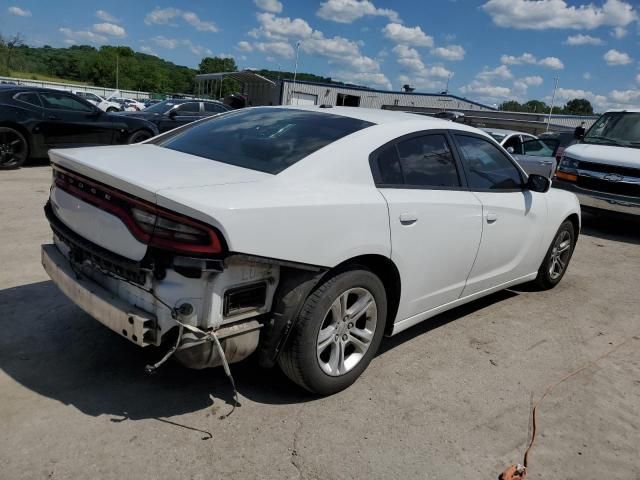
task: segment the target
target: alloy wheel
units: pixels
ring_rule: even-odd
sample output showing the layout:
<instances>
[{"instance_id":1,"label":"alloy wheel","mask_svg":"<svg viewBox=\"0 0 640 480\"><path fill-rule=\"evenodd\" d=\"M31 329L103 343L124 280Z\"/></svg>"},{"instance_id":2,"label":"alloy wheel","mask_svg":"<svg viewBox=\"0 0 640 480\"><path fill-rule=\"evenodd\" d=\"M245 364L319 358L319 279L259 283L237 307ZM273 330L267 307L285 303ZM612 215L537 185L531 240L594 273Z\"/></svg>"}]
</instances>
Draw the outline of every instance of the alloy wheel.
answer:
<instances>
[{"instance_id":1,"label":"alloy wheel","mask_svg":"<svg viewBox=\"0 0 640 480\"><path fill-rule=\"evenodd\" d=\"M9 167L21 164L24 160L27 154L27 147L23 137L13 130L9 129L0 129L0 166Z\"/></svg>"},{"instance_id":2,"label":"alloy wheel","mask_svg":"<svg viewBox=\"0 0 640 480\"><path fill-rule=\"evenodd\" d=\"M372 341L376 330L378 309L374 297L367 289L358 287L349 289L338 296L326 313L317 337L317 359L321 368L327 375L334 376L343 375L351 370L362 360Z\"/></svg>"},{"instance_id":3,"label":"alloy wheel","mask_svg":"<svg viewBox=\"0 0 640 480\"><path fill-rule=\"evenodd\" d=\"M552 249L549 268L549 275L552 280L558 279L563 273L569 261L571 252L571 235L567 230L563 230L557 236Z\"/></svg>"}]
</instances>

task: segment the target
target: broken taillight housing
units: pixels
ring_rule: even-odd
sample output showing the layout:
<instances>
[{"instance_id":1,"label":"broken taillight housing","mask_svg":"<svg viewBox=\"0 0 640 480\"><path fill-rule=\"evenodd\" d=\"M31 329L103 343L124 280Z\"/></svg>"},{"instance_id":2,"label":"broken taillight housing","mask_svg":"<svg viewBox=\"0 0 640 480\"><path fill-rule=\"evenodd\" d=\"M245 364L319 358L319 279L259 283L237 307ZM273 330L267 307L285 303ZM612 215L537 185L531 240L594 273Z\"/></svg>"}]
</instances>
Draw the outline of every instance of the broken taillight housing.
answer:
<instances>
[{"instance_id":1,"label":"broken taillight housing","mask_svg":"<svg viewBox=\"0 0 640 480\"><path fill-rule=\"evenodd\" d=\"M55 184L64 191L116 216L126 225L129 230L140 242L153 246L183 253L196 254L217 254L223 252L223 240L219 233L211 227L203 223L185 216L160 208L148 202L136 198L107 186L68 171L57 168L54 171Z\"/></svg>"}]
</instances>

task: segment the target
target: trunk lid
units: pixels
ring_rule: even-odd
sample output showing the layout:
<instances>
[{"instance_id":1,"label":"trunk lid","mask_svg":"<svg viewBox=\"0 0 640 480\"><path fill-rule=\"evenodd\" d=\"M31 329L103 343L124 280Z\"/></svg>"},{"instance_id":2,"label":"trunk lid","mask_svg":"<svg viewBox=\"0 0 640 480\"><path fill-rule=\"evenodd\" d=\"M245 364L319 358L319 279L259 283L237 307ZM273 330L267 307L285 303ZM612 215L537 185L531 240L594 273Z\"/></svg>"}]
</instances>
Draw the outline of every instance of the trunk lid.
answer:
<instances>
[{"instance_id":1,"label":"trunk lid","mask_svg":"<svg viewBox=\"0 0 640 480\"><path fill-rule=\"evenodd\" d=\"M57 150L49 151L52 163L143 199L155 203L157 190L254 182L272 177L272 175L214 161L200 157L152 145L141 144L137 145L113 146Z\"/></svg>"}]
</instances>

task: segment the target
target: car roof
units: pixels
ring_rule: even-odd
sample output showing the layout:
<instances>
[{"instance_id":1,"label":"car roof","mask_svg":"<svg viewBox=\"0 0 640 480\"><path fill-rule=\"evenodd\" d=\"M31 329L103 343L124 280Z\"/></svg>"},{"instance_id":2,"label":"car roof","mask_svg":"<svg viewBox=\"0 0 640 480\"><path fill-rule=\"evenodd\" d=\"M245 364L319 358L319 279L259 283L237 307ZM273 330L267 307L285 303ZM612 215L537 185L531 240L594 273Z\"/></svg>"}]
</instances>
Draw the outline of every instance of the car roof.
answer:
<instances>
[{"instance_id":1,"label":"car roof","mask_svg":"<svg viewBox=\"0 0 640 480\"><path fill-rule=\"evenodd\" d=\"M640 108L627 108L623 109L614 109L608 110L604 113L640 113Z\"/></svg>"},{"instance_id":2,"label":"car roof","mask_svg":"<svg viewBox=\"0 0 640 480\"><path fill-rule=\"evenodd\" d=\"M333 106L329 107L309 106L290 106L254 107L252 108L282 108L317 112L347 117L365 121L375 124L386 124L406 122L418 122L425 124L425 128L430 129L452 129L452 121L410 113L390 110L355 107L349 107ZM472 131L478 131L474 128L460 123L454 123L456 129Z\"/></svg>"},{"instance_id":3,"label":"car roof","mask_svg":"<svg viewBox=\"0 0 640 480\"><path fill-rule=\"evenodd\" d=\"M526 132L512 130L495 128L481 128L482 131L486 132L491 134L492 133L504 135L521 134L528 135L532 135Z\"/></svg>"}]
</instances>

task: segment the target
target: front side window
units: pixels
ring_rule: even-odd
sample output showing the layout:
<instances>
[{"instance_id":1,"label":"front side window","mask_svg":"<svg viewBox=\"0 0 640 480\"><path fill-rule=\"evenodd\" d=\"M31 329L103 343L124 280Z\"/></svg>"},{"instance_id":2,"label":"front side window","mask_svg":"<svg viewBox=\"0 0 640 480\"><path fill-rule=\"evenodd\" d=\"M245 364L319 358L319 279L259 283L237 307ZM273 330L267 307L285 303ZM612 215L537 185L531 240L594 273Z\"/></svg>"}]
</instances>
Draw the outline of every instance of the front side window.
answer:
<instances>
[{"instance_id":1,"label":"front side window","mask_svg":"<svg viewBox=\"0 0 640 480\"><path fill-rule=\"evenodd\" d=\"M89 113L93 111L92 107L73 97L62 93L45 92L41 92L40 96L45 107L50 109L67 110L85 113Z\"/></svg>"},{"instance_id":2,"label":"front side window","mask_svg":"<svg viewBox=\"0 0 640 480\"><path fill-rule=\"evenodd\" d=\"M277 174L316 151L344 137L374 124L362 120L325 113L281 108L257 108L237 111L214 117L190 126L170 137L160 138L157 144L162 147L232 165L273 174Z\"/></svg>"},{"instance_id":3,"label":"front side window","mask_svg":"<svg viewBox=\"0 0 640 480\"><path fill-rule=\"evenodd\" d=\"M520 139L519 135L513 135L504 143L503 147L511 153L516 154L523 154L522 147L522 143ZM511 148L513 150L508 150Z\"/></svg>"},{"instance_id":4,"label":"front side window","mask_svg":"<svg viewBox=\"0 0 640 480\"><path fill-rule=\"evenodd\" d=\"M463 135L455 135L467 174L468 185L471 190L507 190L520 189L523 183L523 179L517 167L495 146L489 140Z\"/></svg>"},{"instance_id":5,"label":"front side window","mask_svg":"<svg viewBox=\"0 0 640 480\"><path fill-rule=\"evenodd\" d=\"M524 155L545 157L549 157L553 156L554 150L551 146L558 143L556 140L549 139L545 141L537 139L532 139L524 142L523 145Z\"/></svg>"}]
</instances>

